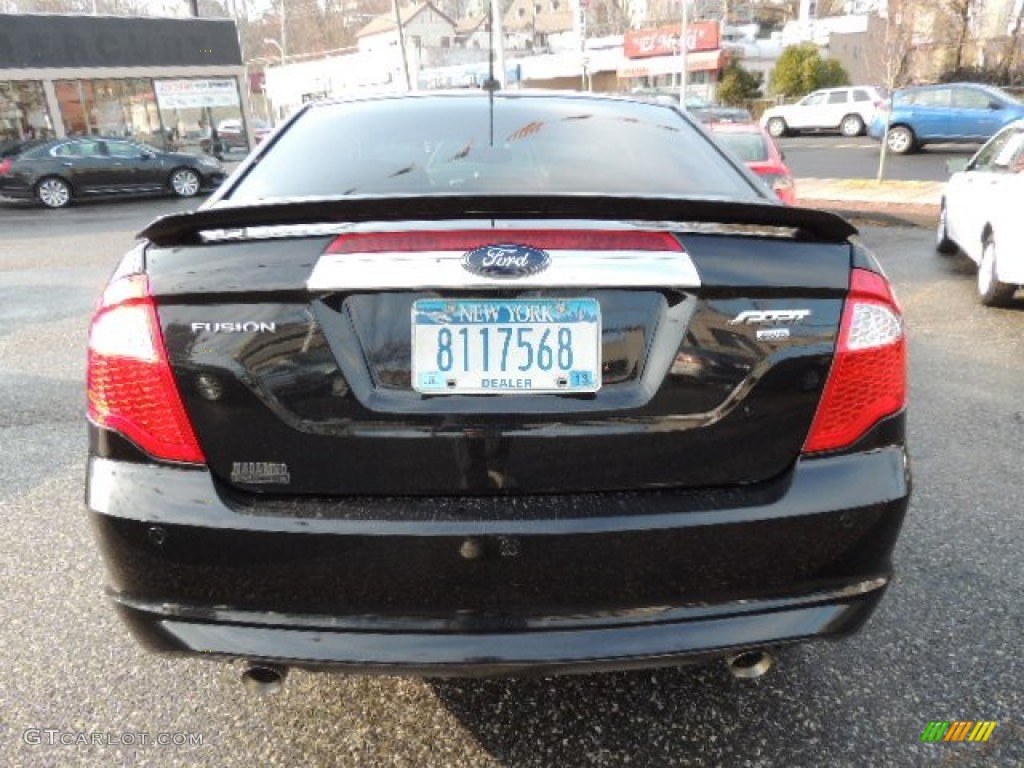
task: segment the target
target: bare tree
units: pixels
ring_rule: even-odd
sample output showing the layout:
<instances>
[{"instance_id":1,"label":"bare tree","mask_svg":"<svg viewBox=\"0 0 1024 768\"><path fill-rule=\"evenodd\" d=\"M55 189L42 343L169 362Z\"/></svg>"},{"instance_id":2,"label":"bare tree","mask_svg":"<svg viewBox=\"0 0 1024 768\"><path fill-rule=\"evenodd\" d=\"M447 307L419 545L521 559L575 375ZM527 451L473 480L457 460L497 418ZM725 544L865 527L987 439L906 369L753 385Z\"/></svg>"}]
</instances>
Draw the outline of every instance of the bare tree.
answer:
<instances>
[{"instance_id":1,"label":"bare tree","mask_svg":"<svg viewBox=\"0 0 1024 768\"><path fill-rule=\"evenodd\" d=\"M971 33L971 28L976 8L976 0L943 0L942 5L946 24L942 25L949 30L948 40L952 49L952 57L949 62L949 68L954 71L959 70L963 65L964 50Z\"/></svg>"},{"instance_id":2,"label":"bare tree","mask_svg":"<svg viewBox=\"0 0 1024 768\"><path fill-rule=\"evenodd\" d=\"M1017 10L1012 32L1005 42L999 67L1004 77L1008 80L1017 63L1017 57L1021 54L1022 40L1024 36L1024 2L1021 2Z\"/></svg>"},{"instance_id":3,"label":"bare tree","mask_svg":"<svg viewBox=\"0 0 1024 768\"><path fill-rule=\"evenodd\" d=\"M881 142L877 179L880 183L884 179L887 154L887 142L892 112L893 90L904 84L908 75L909 65L914 48L917 5L915 0L889 0L887 17L885 23L885 33L882 39L881 50L875 50L874 55L880 54L883 58L884 85L890 90L890 108L886 115L886 123Z\"/></svg>"},{"instance_id":4,"label":"bare tree","mask_svg":"<svg viewBox=\"0 0 1024 768\"><path fill-rule=\"evenodd\" d=\"M630 23L628 9L620 0L595 0L589 5L587 21L588 32L595 36L622 34L629 29Z\"/></svg>"}]
</instances>

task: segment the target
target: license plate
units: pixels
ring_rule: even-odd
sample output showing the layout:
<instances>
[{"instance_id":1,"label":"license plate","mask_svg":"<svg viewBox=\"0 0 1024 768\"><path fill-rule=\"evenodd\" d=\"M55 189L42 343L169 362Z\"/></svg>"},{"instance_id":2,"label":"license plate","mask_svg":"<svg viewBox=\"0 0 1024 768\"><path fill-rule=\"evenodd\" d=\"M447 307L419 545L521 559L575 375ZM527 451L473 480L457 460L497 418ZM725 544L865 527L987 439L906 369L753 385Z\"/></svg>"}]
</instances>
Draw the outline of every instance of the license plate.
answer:
<instances>
[{"instance_id":1,"label":"license plate","mask_svg":"<svg viewBox=\"0 0 1024 768\"><path fill-rule=\"evenodd\" d=\"M601 347L600 307L596 298L570 299L455 300L430 299L415 301L412 311L412 382L414 390L428 394L582 393L597 391L600 387Z\"/></svg>"}]
</instances>

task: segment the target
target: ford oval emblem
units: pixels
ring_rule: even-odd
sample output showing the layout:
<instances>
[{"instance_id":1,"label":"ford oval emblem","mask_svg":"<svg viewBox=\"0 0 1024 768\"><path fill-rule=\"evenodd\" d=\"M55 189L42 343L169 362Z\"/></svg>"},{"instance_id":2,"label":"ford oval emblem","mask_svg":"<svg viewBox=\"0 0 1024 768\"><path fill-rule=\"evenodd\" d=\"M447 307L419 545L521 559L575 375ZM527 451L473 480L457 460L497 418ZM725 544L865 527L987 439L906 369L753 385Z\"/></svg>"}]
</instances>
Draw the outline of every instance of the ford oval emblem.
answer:
<instances>
[{"instance_id":1,"label":"ford oval emblem","mask_svg":"<svg viewBox=\"0 0 1024 768\"><path fill-rule=\"evenodd\" d=\"M547 252L527 245L511 244L493 244L477 248L466 253L463 259L463 265L465 269L479 276L495 278L518 278L536 274L547 268L550 263L550 257Z\"/></svg>"}]
</instances>

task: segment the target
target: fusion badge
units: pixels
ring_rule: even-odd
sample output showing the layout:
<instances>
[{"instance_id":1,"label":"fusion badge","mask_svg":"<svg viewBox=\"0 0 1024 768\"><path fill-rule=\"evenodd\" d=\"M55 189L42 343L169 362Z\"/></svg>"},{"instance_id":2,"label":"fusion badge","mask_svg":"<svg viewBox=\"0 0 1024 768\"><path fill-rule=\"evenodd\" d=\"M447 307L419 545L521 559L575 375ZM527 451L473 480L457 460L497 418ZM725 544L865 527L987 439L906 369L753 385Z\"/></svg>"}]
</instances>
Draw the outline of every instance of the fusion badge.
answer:
<instances>
[{"instance_id":1,"label":"fusion badge","mask_svg":"<svg viewBox=\"0 0 1024 768\"><path fill-rule=\"evenodd\" d=\"M249 321L247 322L218 322L214 323L204 322L193 322L190 327L194 333L204 332L221 333L248 333L267 332L272 333L276 332L276 322L261 322Z\"/></svg>"}]
</instances>

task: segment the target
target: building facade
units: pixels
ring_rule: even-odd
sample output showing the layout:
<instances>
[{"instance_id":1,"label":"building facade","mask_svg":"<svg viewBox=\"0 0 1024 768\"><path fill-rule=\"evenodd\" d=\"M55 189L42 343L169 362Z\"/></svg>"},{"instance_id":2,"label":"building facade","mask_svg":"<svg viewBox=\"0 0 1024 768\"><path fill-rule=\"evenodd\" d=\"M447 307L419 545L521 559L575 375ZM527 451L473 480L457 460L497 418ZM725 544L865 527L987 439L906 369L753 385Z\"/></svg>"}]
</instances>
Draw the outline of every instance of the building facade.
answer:
<instances>
[{"instance_id":1,"label":"building facade","mask_svg":"<svg viewBox=\"0 0 1024 768\"><path fill-rule=\"evenodd\" d=\"M683 63L680 24L655 28L630 31L625 36L623 51L626 60L618 71L618 79L629 89L674 88L680 85L684 65ZM688 25L686 35L686 63L688 94L714 101L720 76L727 63L727 55L721 46L720 28L717 21L696 21Z\"/></svg>"},{"instance_id":2,"label":"building facade","mask_svg":"<svg viewBox=\"0 0 1024 768\"><path fill-rule=\"evenodd\" d=\"M164 149L199 150L202 139L208 139L224 121L241 121L251 143L247 83L235 24L231 20L54 15L50 14L0 14L0 141L88 135L126 137Z\"/></svg>"}]
</instances>

